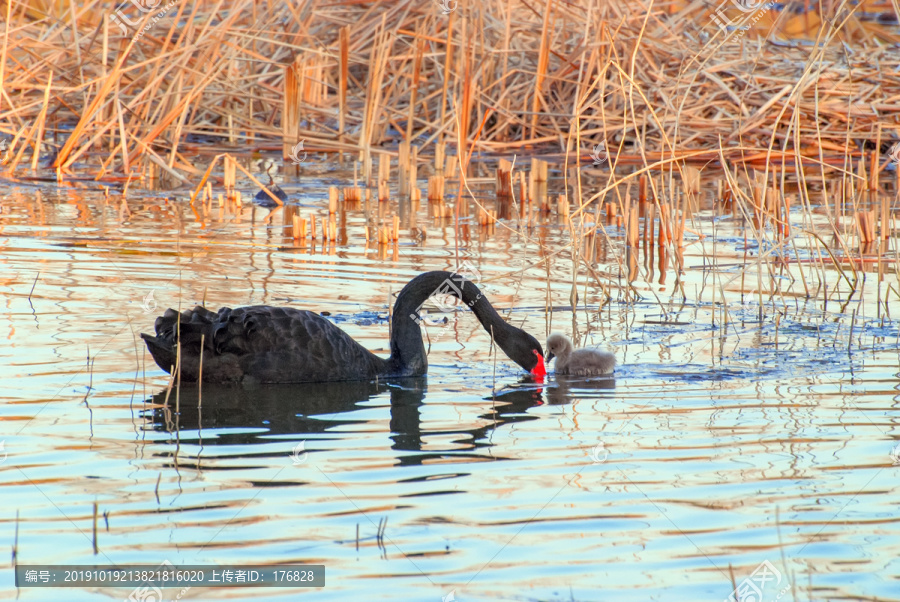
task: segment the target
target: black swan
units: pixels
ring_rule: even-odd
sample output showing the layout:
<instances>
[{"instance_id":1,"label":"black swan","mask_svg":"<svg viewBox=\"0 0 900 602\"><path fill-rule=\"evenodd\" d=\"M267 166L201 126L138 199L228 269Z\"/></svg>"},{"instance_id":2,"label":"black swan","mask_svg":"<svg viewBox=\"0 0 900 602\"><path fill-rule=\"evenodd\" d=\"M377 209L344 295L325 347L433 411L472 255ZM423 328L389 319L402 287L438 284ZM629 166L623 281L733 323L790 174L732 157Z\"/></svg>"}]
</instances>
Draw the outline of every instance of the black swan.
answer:
<instances>
[{"instance_id":1,"label":"black swan","mask_svg":"<svg viewBox=\"0 0 900 602\"><path fill-rule=\"evenodd\" d=\"M572 342L565 336L561 334L551 334L547 340L548 355L545 361L549 362L556 356L556 363L555 370L557 374L583 376L610 374L614 371L616 361L614 355L610 352L589 348L574 350Z\"/></svg>"},{"instance_id":2,"label":"black swan","mask_svg":"<svg viewBox=\"0 0 900 602\"><path fill-rule=\"evenodd\" d=\"M195 383L200 373L200 346L203 339L202 382L218 383L247 381L263 383L292 383L366 380L375 378L419 376L427 373L427 359L421 333L419 312L423 303L433 294L452 294L468 305L499 347L511 359L535 376L544 377L545 371L542 346L533 336L505 322L475 284L456 273L434 271L424 273L411 280L399 293L393 311L389 359L381 358L368 351L330 321L314 312L285 307L257 306L221 309L215 313L199 306L180 314L171 308L155 321L156 336L141 334L156 363L168 373L176 363L176 349L180 328L181 346L181 381Z\"/></svg>"}]
</instances>

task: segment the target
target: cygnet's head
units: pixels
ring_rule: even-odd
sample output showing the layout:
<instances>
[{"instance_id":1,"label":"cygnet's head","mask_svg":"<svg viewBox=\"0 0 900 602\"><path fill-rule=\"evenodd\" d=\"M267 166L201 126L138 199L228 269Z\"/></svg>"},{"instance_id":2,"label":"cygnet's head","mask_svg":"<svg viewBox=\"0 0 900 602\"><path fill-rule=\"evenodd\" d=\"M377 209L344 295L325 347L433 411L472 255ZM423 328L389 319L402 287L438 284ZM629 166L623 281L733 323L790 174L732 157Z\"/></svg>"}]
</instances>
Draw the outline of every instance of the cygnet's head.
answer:
<instances>
[{"instance_id":1,"label":"cygnet's head","mask_svg":"<svg viewBox=\"0 0 900 602\"><path fill-rule=\"evenodd\" d=\"M566 355L571 352L572 344L570 340L564 335L558 333L554 333L549 336L546 343L547 351L546 361L548 362L555 357L562 355Z\"/></svg>"}]
</instances>

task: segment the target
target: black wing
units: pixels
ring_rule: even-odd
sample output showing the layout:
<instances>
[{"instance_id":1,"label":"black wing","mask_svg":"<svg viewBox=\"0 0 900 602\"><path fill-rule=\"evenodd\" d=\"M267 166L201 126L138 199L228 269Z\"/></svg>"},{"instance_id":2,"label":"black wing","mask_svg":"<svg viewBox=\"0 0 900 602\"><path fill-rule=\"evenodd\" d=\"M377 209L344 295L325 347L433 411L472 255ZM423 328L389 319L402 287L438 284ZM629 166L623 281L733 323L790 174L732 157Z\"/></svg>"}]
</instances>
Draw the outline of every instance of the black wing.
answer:
<instances>
[{"instance_id":1,"label":"black wing","mask_svg":"<svg viewBox=\"0 0 900 602\"><path fill-rule=\"evenodd\" d=\"M203 382L235 382L249 378L265 383L316 382L371 379L384 371L386 362L368 351L328 320L313 312L288 308L265 306L252 306L233 309L223 308L215 313L198 306L180 314L170 308L155 322L156 337L142 334L157 364L168 373L175 364L179 331L181 340L181 377L183 381L196 381L199 375L201 339L203 343Z\"/></svg>"}]
</instances>

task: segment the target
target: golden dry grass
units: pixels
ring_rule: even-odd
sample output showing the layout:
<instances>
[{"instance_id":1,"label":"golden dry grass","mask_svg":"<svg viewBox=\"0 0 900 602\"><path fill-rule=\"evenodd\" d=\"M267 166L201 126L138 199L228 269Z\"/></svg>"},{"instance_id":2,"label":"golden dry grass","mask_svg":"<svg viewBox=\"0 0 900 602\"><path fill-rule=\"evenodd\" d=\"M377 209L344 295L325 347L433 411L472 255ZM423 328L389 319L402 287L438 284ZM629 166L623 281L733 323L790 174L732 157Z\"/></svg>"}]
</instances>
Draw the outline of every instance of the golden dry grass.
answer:
<instances>
[{"instance_id":1,"label":"golden dry grass","mask_svg":"<svg viewBox=\"0 0 900 602\"><path fill-rule=\"evenodd\" d=\"M751 29L724 34L699 2L640 3L483 0L446 3L453 11L444 15L441 3L324 3L176 2L157 21L157 9L145 13L129 2L118 13L138 26L125 27L110 3L12 2L3 6L0 130L14 137L12 167L49 131L60 146L56 164L64 170L87 160L103 176L129 173L140 158L151 156L180 173L198 175L183 156L199 140L218 141L247 149L285 147L306 139L306 149L365 150L405 138L416 141L422 151L444 140L465 154L473 150L509 153L528 147L571 152L603 140L618 163L650 164L676 156L758 162L797 158L839 165L866 140L900 138L900 53L889 46L899 40L889 29L856 17L863 10L892 11L890 3L825 3L825 13L765 10L743 15Z\"/></svg>"},{"instance_id":2,"label":"golden dry grass","mask_svg":"<svg viewBox=\"0 0 900 602\"><path fill-rule=\"evenodd\" d=\"M125 183L153 168L213 200L208 178L223 157L225 188L233 187L236 167L258 186L264 185L231 158L233 154L280 149L286 158L300 140L306 151L338 152L362 158L365 180L382 200L389 198L386 154L402 156L400 190L415 178L417 157L432 155L437 169L428 184L441 218L468 215L470 197L482 225L492 228L498 214L471 195L465 176L458 179L456 211L443 204L445 181L464 175L475 152L505 156L539 153L556 167L588 166L591 151L604 144L606 182L583 189L580 170L563 169L564 195L553 204L572 234L573 288L578 265L608 291L592 259L601 231L585 227L591 210L596 225L601 208L627 229L627 247L658 245L675 267L700 186L700 167L718 183L718 196L747 218L750 237L785 250L803 236L808 247L821 244L816 279L797 265L808 293L830 262L854 289L858 278L841 267L842 258L854 255L848 239L859 239L858 263L866 261L862 244L892 236L894 206L887 200L863 196L882 188L879 176L890 161L883 151L900 136L900 38L895 31L861 15L900 13L893 1L827 1L808 11L801 2L779 11L767 5L745 12L694 2L639 3L502 0L393 3L346 1L301 4L243 0L158 3L151 11L137 0L115 10L110 3L14 2L0 5L4 17L0 55L0 131L13 138L4 160L8 174L38 166L37 142L49 143L58 151L53 163L62 179L72 174ZM497 188L517 206L520 223L533 224L535 212L548 213L547 163L533 158L527 194L522 165L503 160ZM832 241L810 230L815 205L826 212ZM385 218L369 225L380 242L399 237ZM757 272L777 272L771 253L755 258ZM635 275L634 256L613 256L621 269ZM791 205L800 209L806 229L790 228ZM197 153L209 153L204 170L194 166ZM372 155L379 155L377 182L373 183ZM878 248L879 274L888 251ZM310 236L316 238L316 219L309 220ZM726 31L715 24L725 18L732 24ZM323 238L333 230L322 220Z\"/></svg>"}]
</instances>

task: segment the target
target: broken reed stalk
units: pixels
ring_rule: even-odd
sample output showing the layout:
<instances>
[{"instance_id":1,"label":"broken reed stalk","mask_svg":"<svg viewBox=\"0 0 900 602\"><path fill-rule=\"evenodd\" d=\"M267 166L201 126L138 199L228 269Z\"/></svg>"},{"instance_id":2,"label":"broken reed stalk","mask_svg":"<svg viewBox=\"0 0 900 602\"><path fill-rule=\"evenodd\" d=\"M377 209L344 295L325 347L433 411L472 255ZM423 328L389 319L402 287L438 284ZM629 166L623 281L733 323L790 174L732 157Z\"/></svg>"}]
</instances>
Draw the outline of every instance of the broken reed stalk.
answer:
<instances>
[{"instance_id":1,"label":"broken reed stalk","mask_svg":"<svg viewBox=\"0 0 900 602\"><path fill-rule=\"evenodd\" d=\"M634 248L638 247L639 235L639 226L638 207L629 207L628 212L628 218L626 224L626 246Z\"/></svg>"},{"instance_id":2,"label":"broken reed stalk","mask_svg":"<svg viewBox=\"0 0 900 602\"><path fill-rule=\"evenodd\" d=\"M868 245L876 240L875 219L875 210L869 210L867 211L860 211L856 213L856 218L859 234L861 244Z\"/></svg>"},{"instance_id":3,"label":"broken reed stalk","mask_svg":"<svg viewBox=\"0 0 900 602\"><path fill-rule=\"evenodd\" d=\"M337 228L336 219L333 214L328 217L327 233L324 233L329 241L336 241L338 237L338 232Z\"/></svg>"},{"instance_id":4,"label":"broken reed stalk","mask_svg":"<svg viewBox=\"0 0 900 602\"><path fill-rule=\"evenodd\" d=\"M479 209L478 216L478 221L480 225L491 225L497 222L497 210Z\"/></svg>"},{"instance_id":5,"label":"broken reed stalk","mask_svg":"<svg viewBox=\"0 0 900 602\"><path fill-rule=\"evenodd\" d=\"M229 153L223 156L223 185L226 191L226 194L231 198L234 194L236 183L236 160Z\"/></svg>"},{"instance_id":6,"label":"broken reed stalk","mask_svg":"<svg viewBox=\"0 0 900 602\"><path fill-rule=\"evenodd\" d=\"M409 164L408 175L411 191L411 197L415 200L421 200L421 192L418 186L417 174L418 172L418 146L412 145Z\"/></svg>"},{"instance_id":7,"label":"broken reed stalk","mask_svg":"<svg viewBox=\"0 0 900 602\"><path fill-rule=\"evenodd\" d=\"M508 199L512 197L512 187L511 172L512 166L511 162L505 159L501 159L496 170L496 182L495 193L498 198L504 199Z\"/></svg>"},{"instance_id":8,"label":"broken reed stalk","mask_svg":"<svg viewBox=\"0 0 900 602\"><path fill-rule=\"evenodd\" d=\"M347 99L347 93L349 77L349 44L351 27L348 25L340 28L339 39L339 70L340 76L338 79L339 90L338 94L339 106L338 142L344 144L347 125L347 114L348 110ZM343 162L343 153L339 153L339 159Z\"/></svg>"},{"instance_id":9,"label":"broken reed stalk","mask_svg":"<svg viewBox=\"0 0 900 602\"><path fill-rule=\"evenodd\" d=\"M406 198L409 194L410 181L409 180L410 145L409 140L404 140L399 143L398 150L398 154L399 188L398 193L401 198Z\"/></svg>"},{"instance_id":10,"label":"broken reed stalk","mask_svg":"<svg viewBox=\"0 0 900 602\"><path fill-rule=\"evenodd\" d=\"M443 201L444 195L445 180L443 175L430 176L428 182L428 192L427 197L429 201Z\"/></svg>"},{"instance_id":11,"label":"broken reed stalk","mask_svg":"<svg viewBox=\"0 0 900 602\"><path fill-rule=\"evenodd\" d=\"M198 408L202 407L202 386L203 364L203 356L205 344L205 334L201 334L201 344L199 358L199 365L198 388Z\"/></svg>"},{"instance_id":12,"label":"broken reed stalk","mask_svg":"<svg viewBox=\"0 0 900 602\"><path fill-rule=\"evenodd\" d=\"M386 154L378 154L378 170L377 183L379 187L383 184L386 186L390 179L390 155Z\"/></svg>"}]
</instances>

